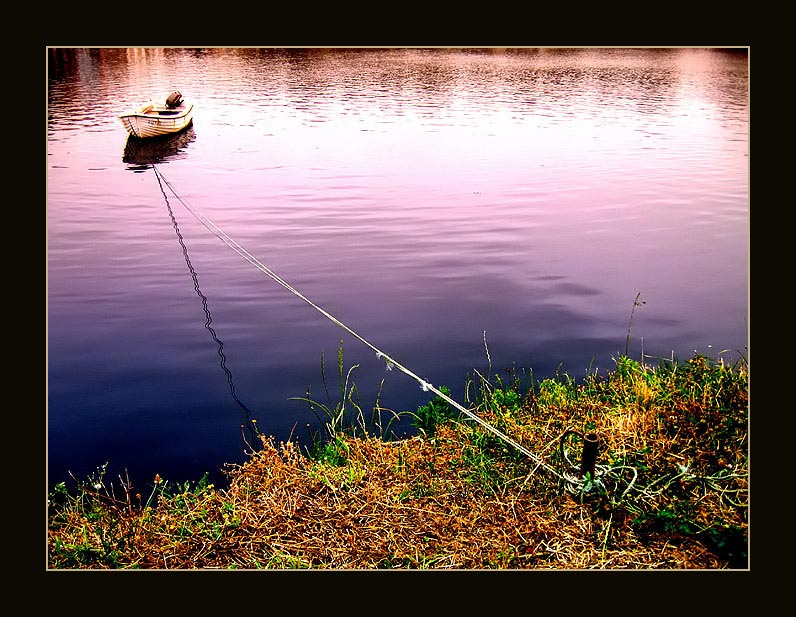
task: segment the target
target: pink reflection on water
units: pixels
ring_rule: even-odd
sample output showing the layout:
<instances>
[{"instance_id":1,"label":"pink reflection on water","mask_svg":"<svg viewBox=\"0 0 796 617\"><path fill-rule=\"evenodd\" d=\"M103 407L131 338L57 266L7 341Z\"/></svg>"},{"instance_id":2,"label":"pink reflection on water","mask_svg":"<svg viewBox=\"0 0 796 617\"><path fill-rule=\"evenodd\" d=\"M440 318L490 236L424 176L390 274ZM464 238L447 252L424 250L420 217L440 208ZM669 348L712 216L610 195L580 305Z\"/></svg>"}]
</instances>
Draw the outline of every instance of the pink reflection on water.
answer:
<instances>
[{"instance_id":1,"label":"pink reflection on water","mask_svg":"<svg viewBox=\"0 0 796 617\"><path fill-rule=\"evenodd\" d=\"M486 330L494 361L552 368L563 360L579 375L595 356L603 369L624 345L629 308L639 290L647 304L634 316L634 352L643 336L647 353L687 355L694 348L745 348L748 274L748 94L745 59L709 50L642 50L338 51L117 49L76 52L51 82L48 134L48 309L53 422L80 426L76 408L89 426L115 427L101 409L111 407L118 418L155 417L165 399L172 406L184 396L206 416L195 429L220 424L212 410L223 406L227 390L186 263L152 171L140 160L153 152L131 152L115 115L131 104L176 88L198 102L192 138L159 156L156 165L181 195L280 275L352 327L434 383L451 382L485 363L483 337ZM230 251L175 200L171 203L240 391L273 410L272 426L293 425L284 401L318 376L318 355L333 357L342 333ZM371 354L346 341L350 362L362 362L361 383L377 383L384 371ZM420 402L421 393L392 378L387 385L396 406ZM164 433L195 430L170 425L166 410L159 411ZM149 427L130 428L147 443ZM56 438L54 447L68 449L68 439Z\"/></svg>"}]
</instances>

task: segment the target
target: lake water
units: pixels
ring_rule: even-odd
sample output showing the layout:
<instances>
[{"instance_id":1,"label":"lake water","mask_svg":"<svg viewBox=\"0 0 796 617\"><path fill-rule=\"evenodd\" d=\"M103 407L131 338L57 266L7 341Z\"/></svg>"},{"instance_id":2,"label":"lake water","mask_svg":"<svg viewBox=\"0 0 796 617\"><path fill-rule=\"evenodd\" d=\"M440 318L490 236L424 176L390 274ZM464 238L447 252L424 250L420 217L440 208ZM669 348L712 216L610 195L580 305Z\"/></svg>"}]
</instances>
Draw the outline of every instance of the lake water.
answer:
<instances>
[{"instance_id":1,"label":"lake water","mask_svg":"<svg viewBox=\"0 0 796 617\"><path fill-rule=\"evenodd\" d=\"M634 311L628 355L688 359L695 351L730 361L749 354L749 85L747 52L709 49L446 50L115 49L48 50L47 191L47 460L50 485L109 462L112 479L125 468L141 491L157 473L172 481L196 480L227 462L243 462L249 422L280 439L306 439L320 424L306 403L288 399L306 395L327 402L320 365L323 354L332 404L338 397L337 358L339 344L366 411L376 402L393 411L414 410L433 396L333 322L245 260L202 223L202 215L303 295L434 386L446 385L461 402L468 374L505 374L505 368L528 369L539 379L563 371L576 378L615 367L613 359L624 352L633 299L645 302ZM177 137L149 145L129 142L117 114L176 88L197 104L193 126Z\"/></svg>"}]
</instances>

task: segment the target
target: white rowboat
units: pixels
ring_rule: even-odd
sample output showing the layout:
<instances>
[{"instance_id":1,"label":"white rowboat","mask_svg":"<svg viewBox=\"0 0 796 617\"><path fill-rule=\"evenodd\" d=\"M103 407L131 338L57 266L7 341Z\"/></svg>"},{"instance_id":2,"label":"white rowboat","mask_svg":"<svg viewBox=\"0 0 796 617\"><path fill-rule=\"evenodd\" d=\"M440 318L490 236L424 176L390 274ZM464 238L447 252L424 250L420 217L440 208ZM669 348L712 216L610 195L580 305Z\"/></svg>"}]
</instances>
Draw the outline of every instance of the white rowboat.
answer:
<instances>
[{"instance_id":1,"label":"white rowboat","mask_svg":"<svg viewBox=\"0 0 796 617\"><path fill-rule=\"evenodd\" d=\"M194 104L190 101L183 99L180 92L176 91L168 95L164 103L157 103L150 101L139 108L128 111L119 116L120 121L130 135L139 138L149 138L177 133L188 127L192 122L194 110Z\"/></svg>"}]
</instances>

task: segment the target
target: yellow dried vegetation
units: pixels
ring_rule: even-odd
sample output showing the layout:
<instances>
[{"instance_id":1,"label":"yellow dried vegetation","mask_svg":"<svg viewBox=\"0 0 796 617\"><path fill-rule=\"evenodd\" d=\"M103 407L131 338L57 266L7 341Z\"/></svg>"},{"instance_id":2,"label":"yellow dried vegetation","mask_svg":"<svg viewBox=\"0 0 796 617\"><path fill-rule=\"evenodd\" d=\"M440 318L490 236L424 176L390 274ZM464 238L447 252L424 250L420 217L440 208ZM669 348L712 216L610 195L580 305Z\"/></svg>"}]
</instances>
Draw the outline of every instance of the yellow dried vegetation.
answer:
<instances>
[{"instance_id":1,"label":"yellow dried vegetation","mask_svg":"<svg viewBox=\"0 0 796 617\"><path fill-rule=\"evenodd\" d=\"M559 477L464 419L440 423L432 433L394 441L366 436L335 435L332 442L336 458L309 457L292 442L278 443L267 437L243 464L227 466L228 486L218 490L211 485L161 492L150 506L132 507L130 498L117 499L84 486L82 495L51 504L49 516L48 568L243 569L602 569L717 569L746 567L748 504L746 373L697 363L659 372L627 361L608 377L550 395L552 383L522 394L510 387L488 389L479 409L481 415L558 469L565 470L558 456L560 436L570 427L587 428L601 436L597 479L573 492Z\"/></svg>"}]
</instances>

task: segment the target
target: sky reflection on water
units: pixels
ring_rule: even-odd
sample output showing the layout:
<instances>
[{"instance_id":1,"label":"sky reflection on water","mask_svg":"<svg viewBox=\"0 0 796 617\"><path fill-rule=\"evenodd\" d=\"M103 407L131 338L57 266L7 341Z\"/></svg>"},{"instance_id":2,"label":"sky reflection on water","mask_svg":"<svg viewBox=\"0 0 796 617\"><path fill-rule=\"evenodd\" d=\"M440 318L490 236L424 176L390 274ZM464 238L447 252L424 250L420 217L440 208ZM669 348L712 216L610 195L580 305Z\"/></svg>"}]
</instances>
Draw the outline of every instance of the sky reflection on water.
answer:
<instances>
[{"instance_id":1,"label":"sky reflection on water","mask_svg":"<svg viewBox=\"0 0 796 617\"><path fill-rule=\"evenodd\" d=\"M364 399L372 398L385 378L381 402L394 410L413 409L429 399L414 382L386 371L376 356L224 246L176 198L166 205L151 163L184 199L297 289L434 385L448 385L459 399L468 373L488 370L484 338L496 371L511 366L528 367L542 377L562 368L578 378L590 367L607 370L624 347L632 300L640 291L646 303L634 316L630 354L687 358L695 350L746 354L748 302L748 57L724 50L362 50L52 50L48 94L48 458L51 481L91 470L107 460L141 474L193 478L243 457L241 404L252 411L261 429L283 438L307 435L306 424L318 425L310 410L289 398L323 390L319 365L321 353L333 368L340 339ZM174 139L144 146L127 141L116 116L130 105L176 88L198 103L193 128ZM234 397L226 369L234 375Z\"/></svg>"}]
</instances>

